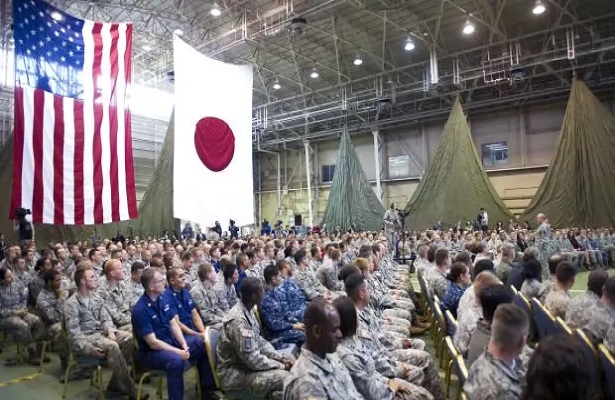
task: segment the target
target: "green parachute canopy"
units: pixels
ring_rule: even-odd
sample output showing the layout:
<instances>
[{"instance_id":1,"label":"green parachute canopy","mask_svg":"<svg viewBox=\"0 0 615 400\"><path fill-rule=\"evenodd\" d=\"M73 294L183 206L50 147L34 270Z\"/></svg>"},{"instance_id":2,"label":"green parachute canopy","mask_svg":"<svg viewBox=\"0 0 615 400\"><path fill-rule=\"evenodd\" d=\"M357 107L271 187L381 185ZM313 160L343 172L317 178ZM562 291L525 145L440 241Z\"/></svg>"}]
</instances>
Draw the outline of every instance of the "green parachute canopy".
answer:
<instances>
[{"instance_id":1,"label":"green parachute canopy","mask_svg":"<svg viewBox=\"0 0 615 400\"><path fill-rule=\"evenodd\" d=\"M91 225L66 225L34 224L36 245L39 249L50 243L90 240L96 231L101 238L113 238L119 230L125 237L134 236L145 237L150 236L159 237L165 229L170 233L179 231L179 220L174 219L172 214L173 160L173 118L171 118L162 151L160 155L158 164L152 176L147 190L139 206L139 216L136 220L114 223ZM0 206L0 232L5 234L6 241L17 242L19 236L13 229L13 221L8 219L11 195L13 167L13 138L12 135L0 152Z\"/></svg>"},{"instance_id":2,"label":"green parachute canopy","mask_svg":"<svg viewBox=\"0 0 615 400\"><path fill-rule=\"evenodd\" d=\"M574 79L555 154L539 188L521 219L532 219L539 213L545 213L553 227L611 227L615 225L615 117L593 94L582 81Z\"/></svg>"},{"instance_id":3,"label":"green parachute canopy","mask_svg":"<svg viewBox=\"0 0 615 400\"><path fill-rule=\"evenodd\" d=\"M383 224L383 218L385 210L373 190L359 161L348 132L344 130L341 139L333 180L323 218L323 223L331 230L338 226L343 230L349 230L353 225L356 229L369 231L380 230Z\"/></svg>"},{"instance_id":4,"label":"green parachute canopy","mask_svg":"<svg viewBox=\"0 0 615 400\"><path fill-rule=\"evenodd\" d=\"M489 214L489 226L495 225L496 221L506 221L513 216L501 200L482 166L459 100L457 99L443 131L437 150L418 186L405 209L408 214L406 221L406 229L427 229L441 221L445 227L454 225L459 221L475 220L481 206Z\"/></svg>"}]
</instances>

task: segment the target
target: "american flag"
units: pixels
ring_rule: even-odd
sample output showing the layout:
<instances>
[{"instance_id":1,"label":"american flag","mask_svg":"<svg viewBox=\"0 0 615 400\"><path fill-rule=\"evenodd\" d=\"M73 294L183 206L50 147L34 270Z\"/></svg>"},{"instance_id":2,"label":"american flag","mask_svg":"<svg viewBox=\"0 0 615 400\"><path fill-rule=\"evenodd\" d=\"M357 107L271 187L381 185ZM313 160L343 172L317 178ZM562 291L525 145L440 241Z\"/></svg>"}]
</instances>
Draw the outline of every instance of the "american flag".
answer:
<instances>
[{"instance_id":1,"label":"american flag","mask_svg":"<svg viewBox=\"0 0 615 400\"><path fill-rule=\"evenodd\" d=\"M15 49L15 116L12 212L20 207L32 209L32 222L38 223L75 225L104 223L136 218L137 212L131 134L131 120L127 95L131 80L132 25L124 23L104 23L82 20L69 15L40 0L13 0L13 18Z\"/></svg>"}]
</instances>

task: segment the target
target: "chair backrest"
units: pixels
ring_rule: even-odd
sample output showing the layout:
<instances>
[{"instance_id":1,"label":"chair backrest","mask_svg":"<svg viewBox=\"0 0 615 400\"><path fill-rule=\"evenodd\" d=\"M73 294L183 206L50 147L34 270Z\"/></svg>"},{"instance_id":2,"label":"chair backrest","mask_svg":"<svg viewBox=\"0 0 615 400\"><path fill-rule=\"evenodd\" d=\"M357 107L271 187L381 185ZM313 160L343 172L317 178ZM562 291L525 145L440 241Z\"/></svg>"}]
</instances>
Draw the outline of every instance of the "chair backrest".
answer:
<instances>
[{"instance_id":1,"label":"chair backrest","mask_svg":"<svg viewBox=\"0 0 615 400\"><path fill-rule=\"evenodd\" d=\"M434 301L430 291L429 292L428 286L426 282L424 277L420 276L419 278L419 282L421 290L422 293L426 300L431 311L433 312L434 308L433 307Z\"/></svg>"},{"instance_id":2,"label":"chair backrest","mask_svg":"<svg viewBox=\"0 0 615 400\"><path fill-rule=\"evenodd\" d=\"M456 361L457 357L458 357L459 353L454 344L450 335L445 338L445 345L447 350L449 354L450 360Z\"/></svg>"},{"instance_id":3,"label":"chair backrest","mask_svg":"<svg viewBox=\"0 0 615 400\"><path fill-rule=\"evenodd\" d=\"M456 374L459 380L460 387L463 388L464 385L468 377L468 371L464 360L462 355L458 355L454 363L455 367Z\"/></svg>"},{"instance_id":4,"label":"chair backrest","mask_svg":"<svg viewBox=\"0 0 615 400\"><path fill-rule=\"evenodd\" d=\"M567 324L562 318L558 317L556 319L556 325L557 329L560 334L565 335L571 336L573 333L569 326Z\"/></svg>"},{"instance_id":5,"label":"chair backrest","mask_svg":"<svg viewBox=\"0 0 615 400\"><path fill-rule=\"evenodd\" d=\"M539 335L540 341L552 335L559 333L556 322L555 318L551 314L536 298L532 298L532 307L533 317L537 327Z\"/></svg>"},{"instance_id":6,"label":"chair backrest","mask_svg":"<svg viewBox=\"0 0 615 400\"><path fill-rule=\"evenodd\" d=\"M447 324L448 329L448 333L451 337L455 335L458 324L457 320L455 318L452 314L450 310L445 311L445 316Z\"/></svg>"},{"instance_id":7,"label":"chair backrest","mask_svg":"<svg viewBox=\"0 0 615 400\"><path fill-rule=\"evenodd\" d=\"M438 296L434 296L434 312L438 326L443 333L446 334L447 330L446 320L444 315L441 309L440 302Z\"/></svg>"},{"instance_id":8,"label":"chair backrest","mask_svg":"<svg viewBox=\"0 0 615 400\"><path fill-rule=\"evenodd\" d=\"M587 361L586 365L590 374L592 388L599 388L601 380L600 368L598 352L596 348L591 341L581 329L574 330L574 336L577 341L581 344L581 347Z\"/></svg>"},{"instance_id":9,"label":"chair backrest","mask_svg":"<svg viewBox=\"0 0 615 400\"><path fill-rule=\"evenodd\" d=\"M529 301L526 297L526 296L519 292L514 296L513 303L513 304L517 305L527 313L528 317L532 318L532 307Z\"/></svg>"},{"instance_id":10,"label":"chair backrest","mask_svg":"<svg viewBox=\"0 0 615 400\"><path fill-rule=\"evenodd\" d=\"M216 388L221 389L217 368L218 364L218 357L217 350L219 338L219 333L217 330L210 327L205 327L205 344L207 356L210 366L216 387Z\"/></svg>"},{"instance_id":11,"label":"chair backrest","mask_svg":"<svg viewBox=\"0 0 615 400\"><path fill-rule=\"evenodd\" d=\"M599 348L599 355L601 363L602 369L603 370L607 385L606 386L606 394L605 398L611 400L615 399L615 359L613 356L604 344L600 344L598 348Z\"/></svg>"}]
</instances>

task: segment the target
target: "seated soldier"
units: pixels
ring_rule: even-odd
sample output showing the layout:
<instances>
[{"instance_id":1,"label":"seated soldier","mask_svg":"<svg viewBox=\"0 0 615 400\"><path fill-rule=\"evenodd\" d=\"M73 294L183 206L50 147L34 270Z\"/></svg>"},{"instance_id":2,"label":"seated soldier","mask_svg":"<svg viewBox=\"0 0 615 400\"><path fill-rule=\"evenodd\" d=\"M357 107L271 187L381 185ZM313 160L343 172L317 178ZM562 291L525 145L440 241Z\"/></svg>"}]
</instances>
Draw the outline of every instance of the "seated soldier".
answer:
<instances>
[{"instance_id":1,"label":"seated soldier","mask_svg":"<svg viewBox=\"0 0 615 400\"><path fill-rule=\"evenodd\" d=\"M329 253L329 258L325 259L321 265L316 269L316 274L320 282L328 289L332 291L338 291L343 289L343 282L340 282L337 278L337 273L339 269L341 261L341 251L337 249L331 249Z\"/></svg>"},{"instance_id":2,"label":"seated soldier","mask_svg":"<svg viewBox=\"0 0 615 400\"><path fill-rule=\"evenodd\" d=\"M586 310L587 314L588 324L582 328L592 342L597 345L604 341L607 338L609 330L615 323L615 277L609 277L606 281L602 290L602 294L601 301L596 305Z\"/></svg>"},{"instance_id":3,"label":"seated soldier","mask_svg":"<svg viewBox=\"0 0 615 400\"><path fill-rule=\"evenodd\" d=\"M556 272L556 280L548 294L545 298L544 303L545 308L550 311L554 318L565 318L566 311L570 300L570 296L569 291L572 287L575 281L575 277L577 273L577 268L571 263L567 261L563 261L558 264Z\"/></svg>"},{"instance_id":4,"label":"seated soldier","mask_svg":"<svg viewBox=\"0 0 615 400\"><path fill-rule=\"evenodd\" d=\"M522 388L519 370L522 364L518 357L526 345L526 341L529 330L529 321L525 312L513 304L501 304L496 310L492 323L490 340L486 351L477 359L469 370L468 377L463 388L470 400L515 400L520 398Z\"/></svg>"},{"instance_id":5,"label":"seated soldier","mask_svg":"<svg viewBox=\"0 0 615 400\"><path fill-rule=\"evenodd\" d=\"M306 251L303 249L299 249L294 256L294 260L297 266L295 272L295 278L297 285L303 292L308 301L320 296L330 300L332 297L331 293L318 279L315 272L309 267L309 263Z\"/></svg>"},{"instance_id":6,"label":"seated soldier","mask_svg":"<svg viewBox=\"0 0 615 400\"><path fill-rule=\"evenodd\" d=\"M113 323L118 329L132 333L131 316L131 292L125 280L125 270L119 259L111 259L105 263L104 270L106 279L100 284L97 293L102 299L112 319Z\"/></svg>"},{"instance_id":7,"label":"seated soldier","mask_svg":"<svg viewBox=\"0 0 615 400\"><path fill-rule=\"evenodd\" d=\"M63 334L62 322L65 302L68 297L68 291L61 288L62 274L56 270L50 270L44 276L45 286L37 297L36 308L39 312L46 326L47 332L47 336L52 342L61 362L61 366L62 372L66 370L68 358L68 345Z\"/></svg>"},{"instance_id":8,"label":"seated soldier","mask_svg":"<svg viewBox=\"0 0 615 400\"><path fill-rule=\"evenodd\" d=\"M138 300L133 310L132 321L139 346L139 359L145 368L156 370L164 370L167 375L168 400L184 400L184 374L186 362L196 363L199 373L203 395L203 399L213 399L212 391L213 379L206 354L204 341L202 336L190 335L183 336L178 320L175 307L168 302L165 296L164 275L152 268L148 268L143 272L142 281L145 291L144 295Z\"/></svg>"},{"instance_id":9,"label":"seated soldier","mask_svg":"<svg viewBox=\"0 0 615 400\"><path fill-rule=\"evenodd\" d=\"M599 304L604 285L609 276L606 271L599 269L590 272L588 279L586 292L572 298L569 303L566 312L566 316L565 320L568 326L572 329L580 329L584 327L589 323L587 310L596 306Z\"/></svg>"},{"instance_id":10,"label":"seated soldier","mask_svg":"<svg viewBox=\"0 0 615 400\"><path fill-rule=\"evenodd\" d=\"M232 308L238 301L237 293L234 286L238 279L238 274L236 265L225 256L220 259L220 271L218 275L218 280L213 289L217 294L219 298L223 300L222 309L226 312Z\"/></svg>"},{"instance_id":11,"label":"seated soldier","mask_svg":"<svg viewBox=\"0 0 615 400\"><path fill-rule=\"evenodd\" d=\"M191 289L190 293L196 305L205 326L210 326L220 331L223 319L229 310L224 308L228 304L222 293L216 292L213 288L217 280L217 273L210 262L202 262L198 269L200 284L195 284Z\"/></svg>"},{"instance_id":12,"label":"seated soldier","mask_svg":"<svg viewBox=\"0 0 615 400\"><path fill-rule=\"evenodd\" d=\"M305 340L304 326L302 321L293 316L293 313L289 311L285 293L281 286L282 280L279 270L274 264L269 264L264 271L264 277L266 284L264 291L264 297L258 306L265 336L272 344L277 349L281 349L292 343L297 344L299 348Z\"/></svg>"},{"instance_id":13,"label":"seated soldier","mask_svg":"<svg viewBox=\"0 0 615 400\"><path fill-rule=\"evenodd\" d=\"M130 377L127 360L131 359L134 348L132 334L128 332L116 329L102 299L96 293L97 279L90 261L81 261L78 266L74 276L77 291L65 302L64 313L69 340L69 345L78 353L106 360L113 374L107 388L108 392L126 394L132 399L136 399L137 393L136 385ZM140 400L149 398L149 394L144 394Z\"/></svg>"},{"instance_id":14,"label":"seated soldier","mask_svg":"<svg viewBox=\"0 0 615 400\"><path fill-rule=\"evenodd\" d=\"M339 314L333 306L322 298L318 298L308 304L305 315L307 334L307 341L297 361L284 381L284 400L300 400L313 398L337 400L349 399L354 400L360 400L364 397L357 391L350 374L336 353L338 343L341 338Z\"/></svg>"},{"instance_id":15,"label":"seated soldier","mask_svg":"<svg viewBox=\"0 0 615 400\"><path fill-rule=\"evenodd\" d=\"M204 336L205 329L201 318L190 293L186 287L186 273L183 268L173 267L167 273L168 286L163 296L165 302L173 307L178 318L178 322L184 336L190 335L195 336Z\"/></svg>"},{"instance_id":16,"label":"seated soldier","mask_svg":"<svg viewBox=\"0 0 615 400\"><path fill-rule=\"evenodd\" d=\"M0 331L10 335L16 335L22 343L26 346L30 363L34 365L38 365L40 360L40 356L31 344L37 343L45 336L45 329L43 321L36 315L28 311L27 300L28 291L22 282L13 278L13 273L7 266L0 268Z\"/></svg>"},{"instance_id":17,"label":"seated soldier","mask_svg":"<svg viewBox=\"0 0 615 400\"><path fill-rule=\"evenodd\" d=\"M194 265L194 257L190 251L184 251L181 256L181 263L182 267L185 271L186 275L186 286L190 289L194 283L198 283L198 272Z\"/></svg>"},{"instance_id":18,"label":"seated soldier","mask_svg":"<svg viewBox=\"0 0 615 400\"><path fill-rule=\"evenodd\" d=\"M371 353L358 336L358 320L355 305L350 297L340 297L334 301L333 305L336 309L340 317L340 329L342 338L337 348L336 353L348 370L358 392L367 399L406 400L433 399L433 397L427 390L398 378L389 379L380 373L376 368L376 361Z\"/></svg>"},{"instance_id":19,"label":"seated soldier","mask_svg":"<svg viewBox=\"0 0 615 400\"><path fill-rule=\"evenodd\" d=\"M303 316L307 302L306 297L296 283L293 276L289 263L284 258L276 261L276 265L283 279L281 286L285 295L289 313L291 313L294 318L301 321L303 320Z\"/></svg>"},{"instance_id":20,"label":"seated soldier","mask_svg":"<svg viewBox=\"0 0 615 400\"><path fill-rule=\"evenodd\" d=\"M141 261L134 261L131 266L131 275L129 283L130 289L130 299L131 309L141 296L142 296L144 292L143 286L141 285L140 280L143 272L145 268L145 264Z\"/></svg>"},{"instance_id":21,"label":"seated soldier","mask_svg":"<svg viewBox=\"0 0 615 400\"><path fill-rule=\"evenodd\" d=\"M263 338L260 333L260 327L253 309L263 298L263 286L258 278L248 277L241 282L241 300L233 307L224 320L220 333L218 349L218 371L223 390L244 390L252 394L263 396L268 396L283 389L283 381L295 360L292 355L283 354L275 350L272 345Z\"/></svg>"}]
</instances>

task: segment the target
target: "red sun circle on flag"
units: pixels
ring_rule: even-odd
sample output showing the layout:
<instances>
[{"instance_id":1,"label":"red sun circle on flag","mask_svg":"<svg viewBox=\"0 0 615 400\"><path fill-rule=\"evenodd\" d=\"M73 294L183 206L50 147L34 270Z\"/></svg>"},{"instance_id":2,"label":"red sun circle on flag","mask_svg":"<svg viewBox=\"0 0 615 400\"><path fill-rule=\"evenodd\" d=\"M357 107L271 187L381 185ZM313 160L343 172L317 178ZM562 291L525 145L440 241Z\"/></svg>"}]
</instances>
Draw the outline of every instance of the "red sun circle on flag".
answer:
<instances>
[{"instance_id":1,"label":"red sun circle on flag","mask_svg":"<svg viewBox=\"0 0 615 400\"><path fill-rule=\"evenodd\" d=\"M199 158L204 165L210 170L214 172L218 172L223 170L228 167L234 156L235 144L235 137L229 125L224 121L218 118L212 117L206 117L199 120L196 124L194 138L195 148Z\"/></svg>"}]
</instances>

